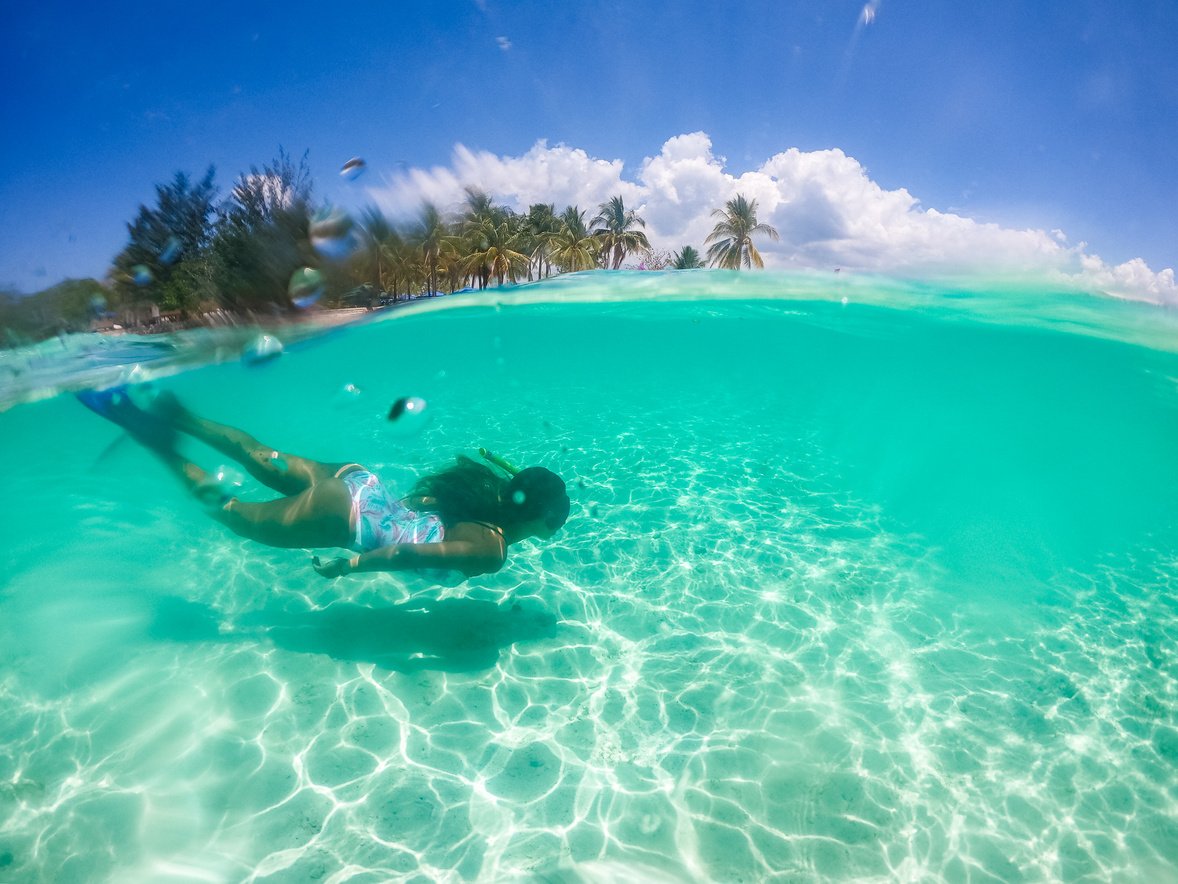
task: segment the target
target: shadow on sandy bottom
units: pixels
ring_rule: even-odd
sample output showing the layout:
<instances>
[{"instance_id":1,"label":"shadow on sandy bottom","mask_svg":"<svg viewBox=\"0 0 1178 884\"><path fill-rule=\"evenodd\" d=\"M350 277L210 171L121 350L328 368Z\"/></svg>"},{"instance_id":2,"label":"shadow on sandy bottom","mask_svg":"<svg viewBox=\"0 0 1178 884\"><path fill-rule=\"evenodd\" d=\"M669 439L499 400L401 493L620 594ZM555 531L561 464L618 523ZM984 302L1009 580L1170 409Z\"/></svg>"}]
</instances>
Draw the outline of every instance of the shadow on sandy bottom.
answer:
<instances>
[{"instance_id":1,"label":"shadow on sandy bottom","mask_svg":"<svg viewBox=\"0 0 1178 884\"><path fill-rule=\"evenodd\" d=\"M384 609L341 603L319 610L289 611L269 609L244 614L231 623L212 606L173 597L163 597L156 602L148 636L153 639L174 642L215 642L266 641L287 651L327 655L341 661L372 663L384 669L405 672L428 670L451 672L474 672L495 666L503 649L516 643L555 637L556 617L540 606L517 603L498 605L488 601L453 599L413 602Z\"/></svg>"}]
</instances>

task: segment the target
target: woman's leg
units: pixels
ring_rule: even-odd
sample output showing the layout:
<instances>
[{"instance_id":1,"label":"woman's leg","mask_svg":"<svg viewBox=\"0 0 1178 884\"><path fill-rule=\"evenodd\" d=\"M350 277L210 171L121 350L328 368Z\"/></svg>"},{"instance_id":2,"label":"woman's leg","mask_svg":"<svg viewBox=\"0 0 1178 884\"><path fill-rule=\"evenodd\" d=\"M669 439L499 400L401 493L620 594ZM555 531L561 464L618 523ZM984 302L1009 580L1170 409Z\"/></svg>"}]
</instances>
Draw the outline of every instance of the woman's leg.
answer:
<instances>
[{"instance_id":1,"label":"woman's leg","mask_svg":"<svg viewBox=\"0 0 1178 884\"><path fill-rule=\"evenodd\" d=\"M259 503L243 502L234 497L226 501L212 496L222 494L221 489L209 482L207 473L194 463L187 461L173 451L155 448L154 452L181 480L190 491L205 504L214 507L209 514L239 535L271 546L287 548L348 547L352 542L351 516L352 502L346 486L340 479L329 479L315 483L299 494Z\"/></svg>"},{"instance_id":2,"label":"woman's leg","mask_svg":"<svg viewBox=\"0 0 1178 884\"><path fill-rule=\"evenodd\" d=\"M244 466L251 475L269 487L285 495L297 495L322 480L332 478L345 464L327 464L304 458L264 445L245 431L200 417L183 406L175 396L169 393L162 393L157 400L156 413L170 420L173 426L201 441Z\"/></svg>"},{"instance_id":3,"label":"woman's leg","mask_svg":"<svg viewBox=\"0 0 1178 884\"><path fill-rule=\"evenodd\" d=\"M233 498L213 513L214 517L239 535L271 546L284 548L349 547L354 539L350 528L351 500L345 485L340 480L328 479L313 484L306 490L294 496L260 503L243 502Z\"/></svg>"},{"instance_id":4,"label":"woman's leg","mask_svg":"<svg viewBox=\"0 0 1178 884\"><path fill-rule=\"evenodd\" d=\"M311 478L304 489L291 496L262 503L246 503L233 498L223 499L223 488L210 481L207 473L175 451L170 426L151 414L143 412L124 396L104 402L104 416L121 426L134 438L150 450L183 482L187 489L206 504L214 506L212 516L241 536L276 547L348 547L352 541L351 520L352 500L344 481L322 475L328 466L308 461ZM253 437L232 428L225 428L226 434L220 445L213 446L228 454L234 434L246 451ZM194 418L193 423L209 424Z\"/></svg>"}]
</instances>

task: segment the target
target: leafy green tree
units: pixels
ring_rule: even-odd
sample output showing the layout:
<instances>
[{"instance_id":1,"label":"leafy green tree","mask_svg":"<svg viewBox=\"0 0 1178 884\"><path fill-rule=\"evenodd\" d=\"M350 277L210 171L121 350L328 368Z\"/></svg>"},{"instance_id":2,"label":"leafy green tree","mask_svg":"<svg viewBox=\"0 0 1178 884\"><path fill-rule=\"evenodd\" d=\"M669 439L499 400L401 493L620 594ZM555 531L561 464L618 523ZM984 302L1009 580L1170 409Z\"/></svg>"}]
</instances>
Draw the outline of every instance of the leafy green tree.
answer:
<instances>
[{"instance_id":1,"label":"leafy green tree","mask_svg":"<svg viewBox=\"0 0 1178 884\"><path fill-rule=\"evenodd\" d=\"M756 213L757 203L756 199L749 201L739 194L726 203L724 209L713 211L712 215L721 219L714 227L712 233L705 239L705 245L711 244L708 249L708 259L712 265L730 269L740 269L741 266L763 268L763 259L752 241L752 234L762 233L774 240L779 240L778 230L769 225L758 222Z\"/></svg>"},{"instance_id":2,"label":"leafy green tree","mask_svg":"<svg viewBox=\"0 0 1178 884\"><path fill-rule=\"evenodd\" d=\"M0 345L17 346L62 332L87 331L97 312L104 310L118 298L97 279L66 279L49 288L24 297L13 292L0 292Z\"/></svg>"},{"instance_id":3,"label":"leafy green tree","mask_svg":"<svg viewBox=\"0 0 1178 884\"><path fill-rule=\"evenodd\" d=\"M672 255L670 266L671 269L690 269L703 268L705 264L701 256L694 247L688 245Z\"/></svg>"},{"instance_id":4,"label":"leafy green tree","mask_svg":"<svg viewBox=\"0 0 1178 884\"><path fill-rule=\"evenodd\" d=\"M16 347L25 344L34 334L34 322L24 303L26 299L14 290L0 290L0 347Z\"/></svg>"},{"instance_id":5,"label":"leafy green tree","mask_svg":"<svg viewBox=\"0 0 1178 884\"><path fill-rule=\"evenodd\" d=\"M552 239L551 253L553 262L564 272L573 272L593 269L596 265L601 241L588 231L585 221L585 213L575 206L568 206L560 216L560 230Z\"/></svg>"},{"instance_id":6,"label":"leafy green tree","mask_svg":"<svg viewBox=\"0 0 1178 884\"><path fill-rule=\"evenodd\" d=\"M648 252L651 246L645 234L636 228L645 226L645 221L633 210L626 210L622 196L615 196L606 202L599 205L597 214L592 221L593 233L600 241L599 253L603 262L607 262L610 269L619 269L626 255L635 252Z\"/></svg>"},{"instance_id":7,"label":"leafy green tree","mask_svg":"<svg viewBox=\"0 0 1178 884\"><path fill-rule=\"evenodd\" d=\"M199 181L193 182L186 173L178 171L170 184L157 185L155 207L140 206L135 220L128 224L129 242L113 261L113 277L116 288L125 299L135 302L152 302L166 309L190 310L211 292L207 261L208 250L214 234L215 201L217 192L214 182L215 170L211 165Z\"/></svg>"},{"instance_id":8,"label":"leafy green tree","mask_svg":"<svg viewBox=\"0 0 1178 884\"><path fill-rule=\"evenodd\" d=\"M278 157L271 163L240 176L228 198L220 208L220 217L212 248L214 256L213 274L217 288L231 307L249 309L271 304L292 307L287 285L296 269L319 263L309 243L309 221L312 210L312 183L305 153L297 165L281 148Z\"/></svg>"}]
</instances>

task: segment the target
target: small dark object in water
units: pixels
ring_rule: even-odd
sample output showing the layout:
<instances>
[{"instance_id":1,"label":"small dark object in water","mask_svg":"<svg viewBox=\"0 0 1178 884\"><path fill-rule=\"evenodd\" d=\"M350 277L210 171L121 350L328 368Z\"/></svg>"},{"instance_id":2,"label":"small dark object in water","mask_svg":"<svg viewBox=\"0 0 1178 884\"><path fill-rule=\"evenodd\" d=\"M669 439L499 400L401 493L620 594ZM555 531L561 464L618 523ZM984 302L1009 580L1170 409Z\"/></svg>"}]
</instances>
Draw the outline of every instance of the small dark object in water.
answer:
<instances>
[{"instance_id":1,"label":"small dark object in water","mask_svg":"<svg viewBox=\"0 0 1178 884\"><path fill-rule=\"evenodd\" d=\"M419 432L429 421L431 416L425 399L414 396L406 396L398 399L391 406L387 416L391 430L398 434L413 434Z\"/></svg>"},{"instance_id":2,"label":"small dark object in water","mask_svg":"<svg viewBox=\"0 0 1178 884\"><path fill-rule=\"evenodd\" d=\"M392 405L388 414L388 421L396 420L404 414L410 397L402 397L395 401Z\"/></svg>"}]
</instances>

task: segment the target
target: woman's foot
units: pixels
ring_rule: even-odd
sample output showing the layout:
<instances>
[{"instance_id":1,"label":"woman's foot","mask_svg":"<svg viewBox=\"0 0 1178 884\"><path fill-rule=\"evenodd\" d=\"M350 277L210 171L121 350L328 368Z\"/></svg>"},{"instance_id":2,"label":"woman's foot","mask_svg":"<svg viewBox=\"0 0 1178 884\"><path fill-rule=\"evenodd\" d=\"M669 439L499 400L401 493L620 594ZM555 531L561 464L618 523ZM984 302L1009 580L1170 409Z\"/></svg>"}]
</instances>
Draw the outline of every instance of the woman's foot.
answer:
<instances>
[{"instance_id":1,"label":"woman's foot","mask_svg":"<svg viewBox=\"0 0 1178 884\"><path fill-rule=\"evenodd\" d=\"M140 443L161 453L170 454L174 453L175 431L171 426L153 415L140 409L130 398L126 387L116 387L108 390L98 391L84 391L76 394L79 401L96 413L121 427Z\"/></svg>"}]
</instances>

